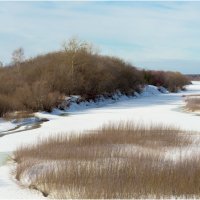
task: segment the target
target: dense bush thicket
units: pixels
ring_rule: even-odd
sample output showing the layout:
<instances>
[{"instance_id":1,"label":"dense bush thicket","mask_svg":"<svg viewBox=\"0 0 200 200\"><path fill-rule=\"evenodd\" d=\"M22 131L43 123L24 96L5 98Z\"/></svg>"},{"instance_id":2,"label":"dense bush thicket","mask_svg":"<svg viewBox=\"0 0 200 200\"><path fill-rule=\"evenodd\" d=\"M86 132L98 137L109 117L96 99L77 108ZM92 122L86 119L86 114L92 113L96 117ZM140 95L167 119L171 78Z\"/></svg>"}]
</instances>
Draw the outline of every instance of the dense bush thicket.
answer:
<instances>
[{"instance_id":1,"label":"dense bush thicket","mask_svg":"<svg viewBox=\"0 0 200 200\"><path fill-rule=\"evenodd\" d=\"M166 88L171 92L176 92L181 89L184 89L184 86L189 83L189 81L188 77L185 76L179 72L175 72L167 71L169 72L159 71L149 71L143 70L144 78L146 82L146 83L151 84L157 86L162 86Z\"/></svg>"},{"instance_id":2,"label":"dense bush thicket","mask_svg":"<svg viewBox=\"0 0 200 200\"><path fill-rule=\"evenodd\" d=\"M65 47L63 51L51 53L27 60L23 62L18 62L6 67L0 68L0 116L7 112L15 110L29 110L33 111L44 110L49 111L60 103L65 95L79 94L86 99L93 99L99 95L112 94L118 90L125 94L131 94L135 91L138 91L145 83L164 86L173 91L183 87L187 83L187 79L179 73L167 72L142 71L118 58L105 56L94 53L93 49L87 43L79 43L75 41L70 41Z\"/></svg>"}]
</instances>

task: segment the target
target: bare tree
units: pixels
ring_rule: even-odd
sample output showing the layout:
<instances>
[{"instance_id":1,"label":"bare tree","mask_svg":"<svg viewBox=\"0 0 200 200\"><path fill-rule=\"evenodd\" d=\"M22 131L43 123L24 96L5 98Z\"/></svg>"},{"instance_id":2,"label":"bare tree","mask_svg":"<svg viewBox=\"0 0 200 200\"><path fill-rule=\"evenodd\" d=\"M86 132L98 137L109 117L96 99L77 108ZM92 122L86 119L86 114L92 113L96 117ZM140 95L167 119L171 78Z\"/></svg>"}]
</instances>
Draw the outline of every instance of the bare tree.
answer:
<instances>
[{"instance_id":1,"label":"bare tree","mask_svg":"<svg viewBox=\"0 0 200 200\"><path fill-rule=\"evenodd\" d=\"M75 38L71 38L70 40L66 42L66 40L63 44L64 51L69 54L69 55L71 62L71 66L72 76L73 78L74 68L74 64L77 52L79 51L81 46L81 42L77 39Z\"/></svg>"},{"instance_id":2,"label":"bare tree","mask_svg":"<svg viewBox=\"0 0 200 200\"><path fill-rule=\"evenodd\" d=\"M15 50L14 50L12 54L12 62L17 65L19 65L22 61L23 63L24 57L24 49L23 48L19 48Z\"/></svg>"},{"instance_id":3,"label":"bare tree","mask_svg":"<svg viewBox=\"0 0 200 200\"><path fill-rule=\"evenodd\" d=\"M3 62L0 61L0 68L4 67L3 66Z\"/></svg>"},{"instance_id":4,"label":"bare tree","mask_svg":"<svg viewBox=\"0 0 200 200\"><path fill-rule=\"evenodd\" d=\"M67 42L66 40L63 44L63 47L65 51L70 52L68 51L73 52L84 51L90 53L94 53L94 49L95 50L93 45L90 43L83 40L81 40L75 37L70 38Z\"/></svg>"},{"instance_id":5,"label":"bare tree","mask_svg":"<svg viewBox=\"0 0 200 200\"><path fill-rule=\"evenodd\" d=\"M78 53L84 53L93 54L97 54L99 52L98 48L94 47L93 44L90 43L79 39L75 37L73 37L67 41L64 42L62 46L64 50L67 54L70 60L71 75L72 79L71 79L73 87L74 85L74 72L75 62L77 58Z\"/></svg>"}]
</instances>

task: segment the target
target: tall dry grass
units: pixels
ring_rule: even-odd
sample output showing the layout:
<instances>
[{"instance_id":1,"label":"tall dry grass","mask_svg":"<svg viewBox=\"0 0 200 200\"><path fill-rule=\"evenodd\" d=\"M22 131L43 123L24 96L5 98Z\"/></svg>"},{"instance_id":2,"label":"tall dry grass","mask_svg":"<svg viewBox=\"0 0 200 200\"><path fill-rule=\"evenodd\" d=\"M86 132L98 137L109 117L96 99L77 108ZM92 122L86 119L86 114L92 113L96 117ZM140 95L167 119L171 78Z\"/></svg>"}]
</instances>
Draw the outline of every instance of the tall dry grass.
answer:
<instances>
[{"instance_id":1,"label":"tall dry grass","mask_svg":"<svg viewBox=\"0 0 200 200\"><path fill-rule=\"evenodd\" d=\"M8 121L15 120L19 120L27 118L34 117L34 113L29 111L19 111L21 112L17 111L19 112L9 112L5 114L4 114L3 118L6 120L10 120Z\"/></svg>"},{"instance_id":2,"label":"tall dry grass","mask_svg":"<svg viewBox=\"0 0 200 200\"><path fill-rule=\"evenodd\" d=\"M190 110L191 111L200 111L200 95L191 95L193 96L189 95L191 96L187 96L185 102L186 100L186 109Z\"/></svg>"},{"instance_id":3,"label":"tall dry grass","mask_svg":"<svg viewBox=\"0 0 200 200\"><path fill-rule=\"evenodd\" d=\"M111 125L103 127L97 131L92 131L86 134L78 135L59 136L53 137L40 141L36 145L22 147L14 152L14 158L17 163L15 174L16 178L24 185L42 192L44 196L48 196L54 198L99 198L153 198L186 197L200 196L200 158L182 159L176 162L165 158L164 153L168 148L181 148L186 147L191 143L185 132L172 127L156 126L145 127L128 123L116 125Z\"/></svg>"}]
</instances>

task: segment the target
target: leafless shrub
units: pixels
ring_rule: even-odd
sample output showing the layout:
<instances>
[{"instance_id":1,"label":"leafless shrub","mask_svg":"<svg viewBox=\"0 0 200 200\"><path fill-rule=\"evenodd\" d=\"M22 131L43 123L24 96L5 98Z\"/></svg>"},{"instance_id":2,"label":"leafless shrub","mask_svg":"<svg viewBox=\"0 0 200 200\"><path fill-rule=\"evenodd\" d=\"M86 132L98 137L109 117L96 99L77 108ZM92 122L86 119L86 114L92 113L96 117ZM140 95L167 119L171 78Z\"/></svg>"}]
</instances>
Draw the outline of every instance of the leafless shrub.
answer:
<instances>
[{"instance_id":1,"label":"leafless shrub","mask_svg":"<svg viewBox=\"0 0 200 200\"><path fill-rule=\"evenodd\" d=\"M150 71L144 70L143 72L145 80L148 84L151 84L157 86L163 86L169 90L171 92L176 92L179 90L183 90L185 85L189 84L190 82L189 78L178 72L164 71L158 71L148 70Z\"/></svg>"},{"instance_id":2,"label":"leafless shrub","mask_svg":"<svg viewBox=\"0 0 200 200\"><path fill-rule=\"evenodd\" d=\"M13 51L12 56L12 60L13 64L18 65L22 62L23 62L24 58L24 49L21 47Z\"/></svg>"},{"instance_id":3,"label":"leafless shrub","mask_svg":"<svg viewBox=\"0 0 200 200\"><path fill-rule=\"evenodd\" d=\"M119 58L99 55L95 49L87 42L72 39L72 40L64 44L64 50L43 55L38 56L34 58L23 60L23 48L15 50L13 54L13 64L0 68L0 95L5 95L12 99L12 105L17 111L26 110L32 110L37 111L41 109L48 111L57 105L60 98L57 96L68 95L81 95L83 98L93 100L100 95L111 95L118 91L124 94L131 95L136 91L139 92L142 87L145 83L150 84L161 85L168 88L173 91L183 88L184 85L188 83L186 77L180 73L170 72L143 71L126 62ZM1 116L10 109L3 109L3 112L0 112L0 116ZM44 95L40 94L44 91ZM42 100L47 98L47 101Z\"/></svg>"},{"instance_id":4,"label":"leafless shrub","mask_svg":"<svg viewBox=\"0 0 200 200\"><path fill-rule=\"evenodd\" d=\"M3 62L0 61L0 68L3 68L4 64L3 66Z\"/></svg>"},{"instance_id":5,"label":"leafless shrub","mask_svg":"<svg viewBox=\"0 0 200 200\"><path fill-rule=\"evenodd\" d=\"M13 103L12 99L11 99L6 95L0 95L0 116L2 116L8 112L13 111L13 108L14 110L16 104Z\"/></svg>"},{"instance_id":6,"label":"leafless shrub","mask_svg":"<svg viewBox=\"0 0 200 200\"><path fill-rule=\"evenodd\" d=\"M145 127L141 125L135 125L130 122L114 125L110 124L97 131L92 131L86 134L65 135L67 136L60 135L43 140L32 146L25 146L20 148L14 152L14 158L17 163L16 173L16 178L27 186L41 191L45 196L49 196L55 198L119 198L150 198L188 197L199 196L200 178L200 160L196 157L190 160L182 159L176 162L164 158L164 151L168 148L179 148L186 147L191 144L189 138L185 137L185 132L173 127L159 126L151 126Z\"/></svg>"},{"instance_id":7,"label":"leafless shrub","mask_svg":"<svg viewBox=\"0 0 200 200\"><path fill-rule=\"evenodd\" d=\"M29 86L24 86L18 89L17 93L16 91L16 96L19 100L25 109L26 110L36 111L40 110L51 111L53 107L55 107L59 102L60 94L57 92L51 92L51 91L47 83L42 81L37 81L39 82L35 82L33 85Z\"/></svg>"}]
</instances>

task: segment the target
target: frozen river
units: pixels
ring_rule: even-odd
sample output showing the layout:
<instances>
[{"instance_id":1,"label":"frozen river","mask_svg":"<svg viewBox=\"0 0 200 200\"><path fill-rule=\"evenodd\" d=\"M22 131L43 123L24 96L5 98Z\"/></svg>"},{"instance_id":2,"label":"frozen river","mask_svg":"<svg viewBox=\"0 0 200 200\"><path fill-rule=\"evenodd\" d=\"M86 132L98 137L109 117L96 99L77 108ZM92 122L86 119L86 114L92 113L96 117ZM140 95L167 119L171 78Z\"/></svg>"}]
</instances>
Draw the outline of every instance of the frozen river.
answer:
<instances>
[{"instance_id":1,"label":"frozen river","mask_svg":"<svg viewBox=\"0 0 200 200\"><path fill-rule=\"evenodd\" d=\"M187 86L187 91L176 93L163 94L152 96L133 98L126 100L106 105L98 108L86 109L82 111L75 111L71 113L67 116L61 116L55 115L38 113L40 117L48 118L50 121L43 123L39 128L18 132L0 137L0 152L10 152L22 144L30 144L39 138L47 137L50 135L60 134L61 133L66 134L70 132L80 132L97 128L101 126L106 123L113 122L117 122L121 120L125 120L147 124L155 123L159 123L170 125L174 125L183 129L192 130L196 130L200 131L200 116L191 113L187 113L182 110L182 108L184 105L184 95L191 94L200 94L200 82L193 82L193 85Z\"/></svg>"},{"instance_id":2,"label":"frozen river","mask_svg":"<svg viewBox=\"0 0 200 200\"><path fill-rule=\"evenodd\" d=\"M187 91L174 94L166 94L152 95L145 97L131 98L127 100L117 102L112 104L108 104L102 107L82 110L84 111L75 111L67 114L67 116L62 116L40 113L36 114L40 117L49 119L49 121L45 122L36 128L12 132L7 135L5 131L3 136L0 137L0 198L5 199L10 198L14 199L18 198L29 199L43 198L41 194L36 193L36 191L30 191L27 189L20 188L11 178L9 164L5 165L5 161L7 156L7 152L11 152L19 146L23 144L31 144L38 140L38 138L44 138L53 135L62 133L65 134L73 132L82 132L86 130L96 129L106 123L113 122L124 121L128 120L136 123L153 124L161 123L168 125L173 125L183 129L200 131L200 115L189 113L183 111L184 101L184 95L191 94L200 94L200 82L194 82L193 85L187 86Z\"/></svg>"}]
</instances>

